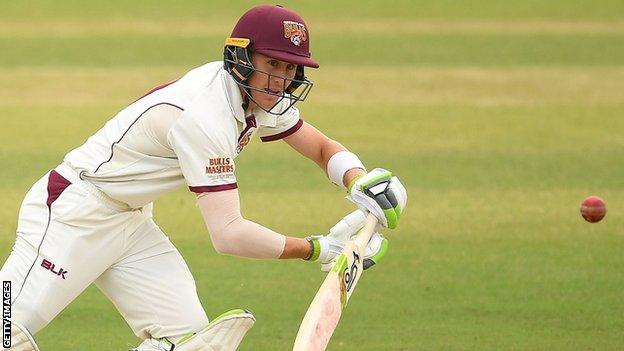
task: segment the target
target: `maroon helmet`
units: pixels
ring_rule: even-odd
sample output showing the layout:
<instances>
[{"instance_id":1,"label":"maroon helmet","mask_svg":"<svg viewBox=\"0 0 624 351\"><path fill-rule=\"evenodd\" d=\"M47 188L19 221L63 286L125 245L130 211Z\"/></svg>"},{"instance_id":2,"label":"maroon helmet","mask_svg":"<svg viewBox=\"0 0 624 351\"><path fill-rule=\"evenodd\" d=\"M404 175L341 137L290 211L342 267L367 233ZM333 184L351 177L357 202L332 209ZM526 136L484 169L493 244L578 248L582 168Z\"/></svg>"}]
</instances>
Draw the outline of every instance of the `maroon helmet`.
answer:
<instances>
[{"instance_id":1,"label":"maroon helmet","mask_svg":"<svg viewBox=\"0 0 624 351\"><path fill-rule=\"evenodd\" d=\"M282 93L267 93L281 98L269 110L257 105L268 112L275 114L284 114L296 101L304 101L312 87L313 83L305 77L304 67L318 68L319 64L311 58L309 49L310 41L310 36L308 28L302 18L294 12L278 5L261 5L248 10L239 20L232 31L231 37L226 39L224 51L224 67L244 90L249 100L254 101L251 95L251 90L259 90L248 85L248 80L254 73L267 75L267 79L271 78L271 74L255 68L251 61L251 53L256 52L274 59L298 65L294 79L284 78L284 88ZM288 107L280 111L272 111L284 99L290 100Z\"/></svg>"}]
</instances>

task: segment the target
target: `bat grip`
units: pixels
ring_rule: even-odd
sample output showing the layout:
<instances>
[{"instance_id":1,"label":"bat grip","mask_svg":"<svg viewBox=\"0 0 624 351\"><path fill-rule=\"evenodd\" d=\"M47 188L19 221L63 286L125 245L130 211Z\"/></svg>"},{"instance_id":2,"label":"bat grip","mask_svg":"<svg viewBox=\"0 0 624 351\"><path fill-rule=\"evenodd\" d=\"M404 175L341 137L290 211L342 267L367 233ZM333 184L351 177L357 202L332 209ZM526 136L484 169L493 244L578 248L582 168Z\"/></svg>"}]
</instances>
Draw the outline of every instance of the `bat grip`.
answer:
<instances>
[{"instance_id":1,"label":"bat grip","mask_svg":"<svg viewBox=\"0 0 624 351\"><path fill-rule=\"evenodd\" d=\"M366 221L364 227L358 231L355 241L355 243L359 248L362 253L370 239L375 232L375 229L378 223L377 219L372 213L368 213L366 217Z\"/></svg>"}]
</instances>

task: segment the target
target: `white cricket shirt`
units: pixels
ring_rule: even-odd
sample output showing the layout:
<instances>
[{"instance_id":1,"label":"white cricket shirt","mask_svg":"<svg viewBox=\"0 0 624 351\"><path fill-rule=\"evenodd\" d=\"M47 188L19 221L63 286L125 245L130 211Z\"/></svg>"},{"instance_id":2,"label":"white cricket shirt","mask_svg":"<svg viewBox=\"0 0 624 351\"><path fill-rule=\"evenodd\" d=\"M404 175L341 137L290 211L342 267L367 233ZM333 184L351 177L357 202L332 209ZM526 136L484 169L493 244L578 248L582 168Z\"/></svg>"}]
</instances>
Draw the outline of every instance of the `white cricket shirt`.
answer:
<instances>
[{"instance_id":1,"label":"white cricket shirt","mask_svg":"<svg viewBox=\"0 0 624 351\"><path fill-rule=\"evenodd\" d=\"M233 189L237 187L234 160L255 134L260 135L262 142L281 139L297 131L303 123L296 108L292 107L282 116L273 115L257 108L252 117L245 118L240 91L235 81L222 67L222 61L206 64L190 71L179 80L157 87L118 113L82 145L66 155L64 161L80 173L82 178L91 182L110 197L136 208L146 205L161 195L186 183L191 191L199 193Z\"/></svg>"}]
</instances>

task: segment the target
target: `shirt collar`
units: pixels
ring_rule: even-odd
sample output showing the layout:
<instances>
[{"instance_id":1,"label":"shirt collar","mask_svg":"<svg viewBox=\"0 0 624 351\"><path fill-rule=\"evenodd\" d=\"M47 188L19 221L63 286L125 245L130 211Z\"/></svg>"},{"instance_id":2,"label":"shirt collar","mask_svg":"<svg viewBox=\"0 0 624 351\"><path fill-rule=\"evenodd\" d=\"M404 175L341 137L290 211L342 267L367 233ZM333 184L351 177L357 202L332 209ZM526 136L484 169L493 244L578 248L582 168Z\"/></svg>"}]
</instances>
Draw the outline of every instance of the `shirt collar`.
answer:
<instances>
[{"instance_id":1,"label":"shirt collar","mask_svg":"<svg viewBox=\"0 0 624 351\"><path fill-rule=\"evenodd\" d=\"M239 122L245 123L245 117L244 112L242 106L243 101L241 95L238 85L235 80L231 77L229 73L222 69L220 70L221 77L227 100L232 113Z\"/></svg>"},{"instance_id":2,"label":"shirt collar","mask_svg":"<svg viewBox=\"0 0 624 351\"><path fill-rule=\"evenodd\" d=\"M263 110L257 107L254 110L254 114L256 118L257 123L260 125L270 127L275 127L277 124L277 120L278 116L273 114L270 114Z\"/></svg>"}]
</instances>

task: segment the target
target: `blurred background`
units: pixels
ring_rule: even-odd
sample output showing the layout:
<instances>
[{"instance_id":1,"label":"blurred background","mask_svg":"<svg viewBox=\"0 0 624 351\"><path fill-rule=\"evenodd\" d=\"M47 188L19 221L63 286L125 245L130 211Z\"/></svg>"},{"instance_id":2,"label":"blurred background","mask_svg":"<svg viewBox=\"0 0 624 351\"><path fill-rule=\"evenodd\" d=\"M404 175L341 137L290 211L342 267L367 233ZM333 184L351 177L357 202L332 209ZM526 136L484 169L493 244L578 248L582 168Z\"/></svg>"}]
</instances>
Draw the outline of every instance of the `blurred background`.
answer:
<instances>
[{"instance_id":1,"label":"blurred background","mask_svg":"<svg viewBox=\"0 0 624 351\"><path fill-rule=\"evenodd\" d=\"M306 71L315 84L307 101L299 105L303 118L357 153L368 167L385 167L399 176L410 191L409 205L397 230L386 232L391 244L386 260L364 275L329 345L329 350L616 350L624 349L624 254L624 4L621 0L431 1L281 1L304 17L310 30L312 54L322 68ZM223 42L240 16L258 1L109 1L31 0L0 3L0 219L0 255L7 258L14 240L19 204L31 185L120 110L156 85L179 77L192 68L222 58ZM290 350L302 316L324 277L315 263L259 261L216 255L190 192L183 188L155 202L155 218L185 257L194 274L202 301L210 318L236 306L253 310L258 320L239 350ZM263 143L256 139L236 161L244 216L279 231L297 236L322 233L353 208L313 164L301 158L283 142ZM93 285L37 336L42 350L125 350L140 343L111 304ZM605 198L609 212L603 222L588 224L579 215L580 200L592 193Z\"/></svg>"}]
</instances>

